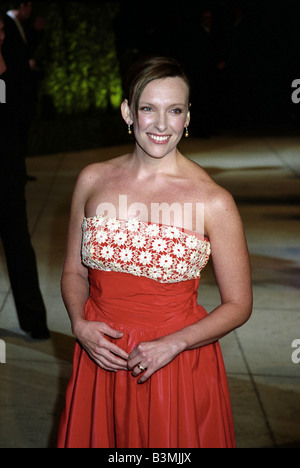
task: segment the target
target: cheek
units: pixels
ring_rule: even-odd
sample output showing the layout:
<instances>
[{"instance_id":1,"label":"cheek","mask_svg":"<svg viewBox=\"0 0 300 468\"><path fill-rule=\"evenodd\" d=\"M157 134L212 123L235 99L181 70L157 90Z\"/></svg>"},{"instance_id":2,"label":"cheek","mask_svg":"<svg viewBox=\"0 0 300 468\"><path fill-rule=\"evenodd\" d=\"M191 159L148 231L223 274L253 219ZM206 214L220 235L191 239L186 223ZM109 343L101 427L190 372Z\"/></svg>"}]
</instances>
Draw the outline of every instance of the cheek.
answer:
<instances>
[{"instance_id":1,"label":"cheek","mask_svg":"<svg viewBox=\"0 0 300 468\"><path fill-rule=\"evenodd\" d=\"M176 128L180 131L185 127L187 119L185 115L184 115L176 121Z\"/></svg>"},{"instance_id":2,"label":"cheek","mask_svg":"<svg viewBox=\"0 0 300 468\"><path fill-rule=\"evenodd\" d=\"M186 118L187 117L183 116L172 120L172 122L170 125L170 126L173 130L175 132L179 135L181 135L184 129L186 122Z\"/></svg>"},{"instance_id":3,"label":"cheek","mask_svg":"<svg viewBox=\"0 0 300 468\"><path fill-rule=\"evenodd\" d=\"M153 125L153 117L145 115L140 115L138 119L137 125L140 130L147 129L152 123Z\"/></svg>"}]
</instances>

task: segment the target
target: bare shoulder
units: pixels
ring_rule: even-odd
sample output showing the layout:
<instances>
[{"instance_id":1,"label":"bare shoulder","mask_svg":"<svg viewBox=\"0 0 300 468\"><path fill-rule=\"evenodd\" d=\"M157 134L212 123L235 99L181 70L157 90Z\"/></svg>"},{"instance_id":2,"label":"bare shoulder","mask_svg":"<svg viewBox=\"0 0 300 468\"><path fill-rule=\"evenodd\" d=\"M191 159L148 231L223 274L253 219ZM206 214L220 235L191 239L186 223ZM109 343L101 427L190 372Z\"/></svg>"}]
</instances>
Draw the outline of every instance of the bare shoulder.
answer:
<instances>
[{"instance_id":1,"label":"bare shoulder","mask_svg":"<svg viewBox=\"0 0 300 468\"><path fill-rule=\"evenodd\" d=\"M82 169L79 174L77 179L77 183L82 187L86 187L91 189L94 185L105 181L110 174L116 171L121 170L125 162L128 158L128 155L123 155L112 159L100 162L93 163L86 166Z\"/></svg>"},{"instance_id":2,"label":"bare shoulder","mask_svg":"<svg viewBox=\"0 0 300 468\"><path fill-rule=\"evenodd\" d=\"M204 205L205 221L206 231L211 235L215 229L225 228L225 223L228 228L234 224L240 224L240 218L237 206L235 202L234 198L230 192L215 182L205 169L192 161L190 167L193 179L193 186L195 187L198 194L198 199L201 200Z\"/></svg>"},{"instance_id":3,"label":"bare shoulder","mask_svg":"<svg viewBox=\"0 0 300 468\"><path fill-rule=\"evenodd\" d=\"M230 192L212 180L207 183L206 199L206 203L208 208L213 215L219 215L231 212L232 210L236 211L236 204L234 198Z\"/></svg>"},{"instance_id":4,"label":"bare shoulder","mask_svg":"<svg viewBox=\"0 0 300 468\"><path fill-rule=\"evenodd\" d=\"M216 183L205 169L198 164L192 161L189 161L190 165L190 170L193 178L198 188L200 194L201 191L201 198L210 210L216 211L221 210L227 210L236 205L233 198L229 191L228 191Z\"/></svg>"},{"instance_id":5,"label":"bare shoulder","mask_svg":"<svg viewBox=\"0 0 300 468\"><path fill-rule=\"evenodd\" d=\"M225 240L237 241L237 237L243 237L244 231L239 211L233 196L230 192L213 181L207 184L207 189L206 193L204 210L205 214L205 224L210 240L212 241L220 237L220 233L222 233L221 237Z\"/></svg>"}]
</instances>

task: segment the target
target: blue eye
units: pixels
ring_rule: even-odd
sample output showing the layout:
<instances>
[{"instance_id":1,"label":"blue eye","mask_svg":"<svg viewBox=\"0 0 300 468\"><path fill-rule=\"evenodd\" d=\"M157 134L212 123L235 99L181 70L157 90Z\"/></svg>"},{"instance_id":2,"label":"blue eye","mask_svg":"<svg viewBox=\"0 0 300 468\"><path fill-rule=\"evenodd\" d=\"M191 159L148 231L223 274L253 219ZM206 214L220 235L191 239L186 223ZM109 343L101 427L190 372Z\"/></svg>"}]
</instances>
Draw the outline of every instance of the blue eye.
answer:
<instances>
[{"instance_id":1,"label":"blue eye","mask_svg":"<svg viewBox=\"0 0 300 468\"><path fill-rule=\"evenodd\" d=\"M172 109L171 112L174 114L181 114L182 113L182 109L178 108L174 108L176 109Z\"/></svg>"}]
</instances>

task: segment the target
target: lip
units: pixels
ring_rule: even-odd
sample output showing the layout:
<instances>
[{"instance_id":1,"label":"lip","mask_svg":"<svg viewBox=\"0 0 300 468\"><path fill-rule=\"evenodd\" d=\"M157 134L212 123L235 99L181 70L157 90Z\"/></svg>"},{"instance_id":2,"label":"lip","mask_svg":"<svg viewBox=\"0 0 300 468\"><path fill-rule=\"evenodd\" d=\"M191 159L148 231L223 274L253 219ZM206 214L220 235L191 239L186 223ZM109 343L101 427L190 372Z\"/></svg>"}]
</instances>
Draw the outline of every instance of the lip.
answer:
<instances>
[{"instance_id":1,"label":"lip","mask_svg":"<svg viewBox=\"0 0 300 468\"><path fill-rule=\"evenodd\" d=\"M148 136L151 141L155 144L162 145L168 143L171 137L171 135L158 135L160 134L147 133Z\"/></svg>"}]
</instances>

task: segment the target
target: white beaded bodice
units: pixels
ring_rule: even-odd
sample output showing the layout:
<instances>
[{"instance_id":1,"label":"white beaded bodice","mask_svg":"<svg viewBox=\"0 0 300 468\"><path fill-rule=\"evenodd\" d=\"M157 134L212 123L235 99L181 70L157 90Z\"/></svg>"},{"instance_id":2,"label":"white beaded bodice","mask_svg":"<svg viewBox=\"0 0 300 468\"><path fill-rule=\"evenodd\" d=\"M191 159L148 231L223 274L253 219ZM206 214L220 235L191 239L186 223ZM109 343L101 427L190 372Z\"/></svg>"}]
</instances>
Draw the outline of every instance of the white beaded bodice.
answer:
<instances>
[{"instance_id":1,"label":"white beaded bodice","mask_svg":"<svg viewBox=\"0 0 300 468\"><path fill-rule=\"evenodd\" d=\"M199 278L201 271L208 262L211 251L210 244L208 240L186 232L172 226L149 223L135 219L121 220L100 215L92 218L84 218L82 226L83 231L82 248L82 261L85 266L92 269L129 273L136 276L143 276L164 283L174 283Z\"/></svg>"}]
</instances>

